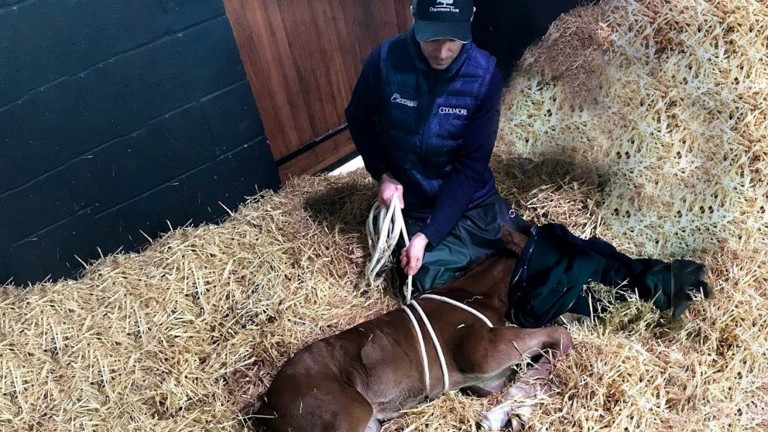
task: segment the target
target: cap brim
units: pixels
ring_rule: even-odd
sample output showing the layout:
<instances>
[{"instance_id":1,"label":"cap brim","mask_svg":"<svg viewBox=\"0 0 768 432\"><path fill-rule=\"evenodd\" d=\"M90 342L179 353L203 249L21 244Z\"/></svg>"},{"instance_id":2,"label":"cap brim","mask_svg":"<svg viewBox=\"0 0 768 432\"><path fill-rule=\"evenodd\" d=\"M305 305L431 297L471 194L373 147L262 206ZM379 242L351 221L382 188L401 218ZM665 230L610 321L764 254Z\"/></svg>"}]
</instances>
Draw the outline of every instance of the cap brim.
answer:
<instances>
[{"instance_id":1,"label":"cap brim","mask_svg":"<svg viewBox=\"0 0 768 432\"><path fill-rule=\"evenodd\" d=\"M414 24L414 30L416 38L421 42L425 42L438 39L451 39L463 42L468 42L471 37L471 23L467 22L440 22L416 20Z\"/></svg>"}]
</instances>

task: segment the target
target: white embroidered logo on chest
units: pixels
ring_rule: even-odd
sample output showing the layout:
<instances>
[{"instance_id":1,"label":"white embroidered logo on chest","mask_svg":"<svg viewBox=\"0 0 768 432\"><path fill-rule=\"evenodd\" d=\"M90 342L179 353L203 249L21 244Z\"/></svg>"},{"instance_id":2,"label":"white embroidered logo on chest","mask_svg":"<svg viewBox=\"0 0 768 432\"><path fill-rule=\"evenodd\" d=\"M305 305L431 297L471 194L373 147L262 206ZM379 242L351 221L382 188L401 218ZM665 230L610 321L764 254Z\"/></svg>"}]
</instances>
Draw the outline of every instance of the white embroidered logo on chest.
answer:
<instances>
[{"instance_id":1,"label":"white embroidered logo on chest","mask_svg":"<svg viewBox=\"0 0 768 432\"><path fill-rule=\"evenodd\" d=\"M394 93L391 98L391 102L405 105L411 107L415 107L418 105L418 101L406 99L401 97L398 93Z\"/></svg>"},{"instance_id":2,"label":"white embroidered logo on chest","mask_svg":"<svg viewBox=\"0 0 768 432\"><path fill-rule=\"evenodd\" d=\"M467 109L463 108L447 107L440 107L439 109L439 113L442 114L455 114L465 116L467 115Z\"/></svg>"}]
</instances>

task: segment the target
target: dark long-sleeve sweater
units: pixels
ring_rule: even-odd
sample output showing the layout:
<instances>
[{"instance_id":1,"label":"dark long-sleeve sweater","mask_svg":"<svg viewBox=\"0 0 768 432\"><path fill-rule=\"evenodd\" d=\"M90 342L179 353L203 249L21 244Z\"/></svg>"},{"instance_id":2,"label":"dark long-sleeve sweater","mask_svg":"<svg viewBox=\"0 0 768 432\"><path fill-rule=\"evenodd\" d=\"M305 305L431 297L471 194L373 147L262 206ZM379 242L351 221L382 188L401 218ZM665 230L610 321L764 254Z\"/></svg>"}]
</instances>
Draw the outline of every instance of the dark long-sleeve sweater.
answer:
<instances>
[{"instance_id":1,"label":"dark long-sleeve sweater","mask_svg":"<svg viewBox=\"0 0 768 432\"><path fill-rule=\"evenodd\" d=\"M498 130L502 84L501 73L496 69L486 92L472 112L463 132L462 142L453 159L453 170L438 192L427 222L421 231L433 245L437 245L444 239L468 208L475 192L481 187L488 166ZM356 85L350 102L345 112L352 137L368 171L375 180L380 180L382 174L389 171L381 147L386 144L379 141L377 114L380 108L380 51L375 49L366 62Z\"/></svg>"}]
</instances>

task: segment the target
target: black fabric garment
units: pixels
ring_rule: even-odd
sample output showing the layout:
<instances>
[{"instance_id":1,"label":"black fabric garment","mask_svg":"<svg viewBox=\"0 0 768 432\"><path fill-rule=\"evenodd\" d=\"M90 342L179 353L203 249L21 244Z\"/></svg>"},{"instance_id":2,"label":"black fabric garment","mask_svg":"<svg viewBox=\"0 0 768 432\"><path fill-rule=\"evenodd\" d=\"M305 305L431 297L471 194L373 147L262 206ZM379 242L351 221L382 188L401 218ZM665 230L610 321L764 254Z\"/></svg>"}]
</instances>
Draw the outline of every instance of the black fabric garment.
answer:
<instances>
[{"instance_id":1,"label":"black fabric garment","mask_svg":"<svg viewBox=\"0 0 768 432\"><path fill-rule=\"evenodd\" d=\"M615 299L621 301L626 300L629 293L636 293L640 299L653 302L656 308L663 311L672 308L674 316L680 316L692 301L691 292L698 291L708 298L712 291L704 279L704 265L688 260L676 260L670 263L655 259L634 259L622 253L605 241L597 238L581 239L559 224L546 224L533 229L532 234L522 253L510 285L510 302L509 319L522 327L543 327L567 311L583 315L601 315L605 310L602 300L585 292L585 285L592 280L615 289Z\"/></svg>"}]
</instances>

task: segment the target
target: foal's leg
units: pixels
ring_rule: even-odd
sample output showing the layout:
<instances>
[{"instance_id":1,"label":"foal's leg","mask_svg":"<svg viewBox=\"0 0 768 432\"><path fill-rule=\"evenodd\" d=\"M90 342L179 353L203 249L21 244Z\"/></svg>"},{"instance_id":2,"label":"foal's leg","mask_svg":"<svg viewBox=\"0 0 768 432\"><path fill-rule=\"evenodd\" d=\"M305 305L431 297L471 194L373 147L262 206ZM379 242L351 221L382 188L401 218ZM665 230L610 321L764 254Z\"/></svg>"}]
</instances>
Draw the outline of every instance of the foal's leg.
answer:
<instances>
[{"instance_id":1,"label":"foal's leg","mask_svg":"<svg viewBox=\"0 0 768 432\"><path fill-rule=\"evenodd\" d=\"M552 327L536 329L525 329L509 327L494 327L468 336L463 342L455 358L460 370L487 377L486 385L488 390L494 390L511 375L514 366L527 362L531 357L543 354L535 366L528 367L517 382L505 395L505 400L521 398L528 399L548 390L547 382L551 375L553 368L548 355L555 357L572 349L573 343L569 333L562 327ZM487 429L495 430L505 426L513 413L517 419L530 417L534 407L528 403L521 406L503 404L489 411L484 417L481 425ZM518 431L522 425L519 421L512 427Z\"/></svg>"},{"instance_id":2,"label":"foal's leg","mask_svg":"<svg viewBox=\"0 0 768 432\"><path fill-rule=\"evenodd\" d=\"M513 385L504 395L503 402L485 413L480 425L486 430L498 430L509 423L511 430L516 432L522 430L528 420L532 416L536 402L531 401L538 395L548 395L551 391L550 379L553 371L553 367L549 358L545 355L534 365L530 365L517 379Z\"/></svg>"},{"instance_id":3,"label":"foal's leg","mask_svg":"<svg viewBox=\"0 0 768 432\"><path fill-rule=\"evenodd\" d=\"M270 432L379 432L381 427L379 421L374 417L373 407L357 390L339 379L316 379L311 385L304 382L281 382L289 386L271 389L269 403L262 404L254 420L264 426Z\"/></svg>"}]
</instances>

